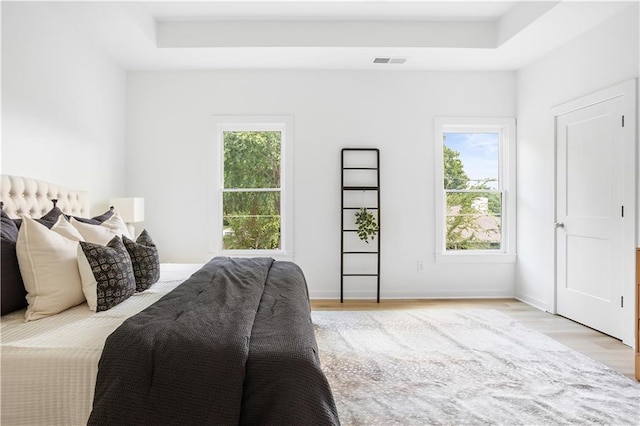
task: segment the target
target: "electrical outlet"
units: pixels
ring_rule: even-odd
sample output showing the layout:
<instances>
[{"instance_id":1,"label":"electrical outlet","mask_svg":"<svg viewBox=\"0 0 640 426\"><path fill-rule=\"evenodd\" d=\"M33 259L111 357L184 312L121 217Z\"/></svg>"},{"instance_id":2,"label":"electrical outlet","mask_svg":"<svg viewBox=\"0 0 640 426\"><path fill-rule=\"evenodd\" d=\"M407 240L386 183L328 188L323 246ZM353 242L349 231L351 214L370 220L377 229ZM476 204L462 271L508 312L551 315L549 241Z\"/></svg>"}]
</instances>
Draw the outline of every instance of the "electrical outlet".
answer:
<instances>
[{"instance_id":1,"label":"electrical outlet","mask_svg":"<svg viewBox=\"0 0 640 426\"><path fill-rule=\"evenodd\" d=\"M417 262L417 272L420 273L424 272L424 262L420 260L418 261Z\"/></svg>"}]
</instances>

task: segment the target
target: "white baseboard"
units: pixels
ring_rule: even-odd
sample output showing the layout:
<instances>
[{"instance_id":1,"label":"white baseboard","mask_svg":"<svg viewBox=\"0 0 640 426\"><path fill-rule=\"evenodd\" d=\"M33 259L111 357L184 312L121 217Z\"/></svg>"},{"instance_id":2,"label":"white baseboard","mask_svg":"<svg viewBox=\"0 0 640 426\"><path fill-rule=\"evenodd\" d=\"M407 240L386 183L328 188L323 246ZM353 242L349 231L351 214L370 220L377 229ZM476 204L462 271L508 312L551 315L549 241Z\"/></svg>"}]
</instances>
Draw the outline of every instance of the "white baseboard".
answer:
<instances>
[{"instance_id":1,"label":"white baseboard","mask_svg":"<svg viewBox=\"0 0 640 426\"><path fill-rule=\"evenodd\" d=\"M404 292L383 292L379 298L390 300L398 299L481 299L504 298L516 298L512 293L492 290L480 291L477 290L472 292L461 291L447 292L432 292L420 294ZM376 296L375 292L367 291L351 291L345 294L345 299L370 300L375 300ZM341 298L339 292L310 292L310 300L318 299L333 300Z\"/></svg>"},{"instance_id":2,"label":"white baseboard","mask_svg":"<svg viewBox=\"0 0 640 426\"><path fill-rule=\"evenodd\" d=\"M515 296L516 299L537 309L541 310L545 312L549 312L548 305L547 301L524 294L519 294Z\"/></svg>"}]
</instances>

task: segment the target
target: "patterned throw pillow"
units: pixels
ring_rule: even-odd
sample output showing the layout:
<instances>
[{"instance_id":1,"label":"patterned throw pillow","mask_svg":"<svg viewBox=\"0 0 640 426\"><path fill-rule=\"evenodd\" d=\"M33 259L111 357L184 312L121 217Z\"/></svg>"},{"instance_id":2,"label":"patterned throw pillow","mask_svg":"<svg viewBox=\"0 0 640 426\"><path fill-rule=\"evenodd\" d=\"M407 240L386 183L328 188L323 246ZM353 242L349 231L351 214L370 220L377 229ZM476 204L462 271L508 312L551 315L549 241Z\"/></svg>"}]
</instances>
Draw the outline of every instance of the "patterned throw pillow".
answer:
<instances>
[{"instance_id":1,"label":"patterned throw pillow","mask_svg":"<svg viewBox=\"0 0 640 426\"><path fill-rule=\"evenodd\" d=\"M106 246L82 241L78 244L78 265L82 281L83 291L90 309L97 312L108 310L127 299L135 292L136 286L131 259L120 237L116 236Z\"/></svg>"},{"instance_id":2,"label":"patterned throw pillow","mask_svg":"<svg viewBox=\"0 0 640 426\"><path fill-rule=\"evenodd\" d=\"M126 248L132 261L136 284L136 291L140 292L145 290L160 279L160 266L157 248L145 228L135 242L123 236L123 241Z\"/></svg>"}]
</instances>

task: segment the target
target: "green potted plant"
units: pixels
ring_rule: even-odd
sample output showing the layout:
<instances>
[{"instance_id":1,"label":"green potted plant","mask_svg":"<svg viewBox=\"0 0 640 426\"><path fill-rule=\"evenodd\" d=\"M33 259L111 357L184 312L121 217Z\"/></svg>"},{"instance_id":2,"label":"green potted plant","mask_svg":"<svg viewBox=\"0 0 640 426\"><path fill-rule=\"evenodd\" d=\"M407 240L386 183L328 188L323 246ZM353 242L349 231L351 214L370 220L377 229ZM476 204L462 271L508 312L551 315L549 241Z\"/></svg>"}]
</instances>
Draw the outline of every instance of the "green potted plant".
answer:
<instances>
[{"instance_id":1,"label":"green potted plant","mask_svg":"<svg viewBox=\"0 0 640 426\"><path fill-rule=\"evenodd\" d=\"M359 238L369 244L369 237L372 241L379 230L374 215L370 212L363 206L360 210L355 213L356 218L357 232Z\"/></svg>"}]
</instances>

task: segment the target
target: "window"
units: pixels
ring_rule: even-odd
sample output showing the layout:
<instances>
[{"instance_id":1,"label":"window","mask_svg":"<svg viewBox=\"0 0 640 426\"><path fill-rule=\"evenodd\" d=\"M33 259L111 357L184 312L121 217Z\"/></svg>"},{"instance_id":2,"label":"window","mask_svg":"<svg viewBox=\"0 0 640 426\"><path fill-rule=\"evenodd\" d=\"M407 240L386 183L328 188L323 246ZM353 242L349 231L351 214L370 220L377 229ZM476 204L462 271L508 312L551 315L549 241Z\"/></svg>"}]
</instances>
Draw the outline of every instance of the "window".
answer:
<instances>
[{"instance_id":1,"label":"window","mask_svg":"<svg viewBox=\"0 0 640 426\"><path fill-rule=\"evenodd\" d=\"M435 125L436 155L436 256L439 261L485 261L489 259L499 261L515 261L515 123L513 119L479 118L436 119Z\"/></svg>"},{"instance_id":2,"label":"window","mask_svg":"<svg viewBox=\"0 0 640 426\"><path fill-rule=\"evenodd\" d=\"M214 252L245 254L285 254L291 252L292 239L290 224L292 220L290 195L291 171L288 152L292 145L290 134L291 122L290 118L266 117L216 117L217 152L219 165L216 232Z\"/></svg>"}]
</instances>

